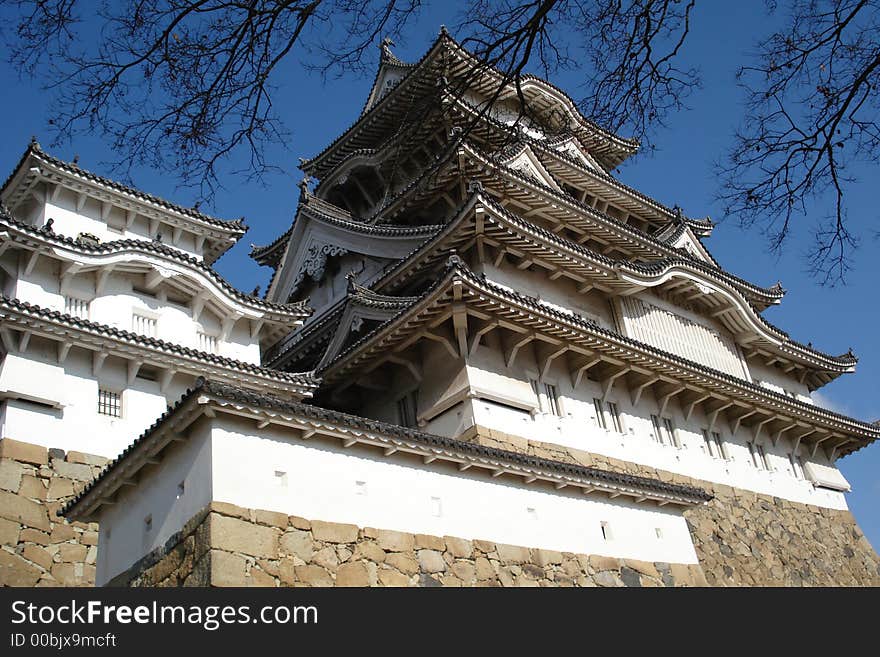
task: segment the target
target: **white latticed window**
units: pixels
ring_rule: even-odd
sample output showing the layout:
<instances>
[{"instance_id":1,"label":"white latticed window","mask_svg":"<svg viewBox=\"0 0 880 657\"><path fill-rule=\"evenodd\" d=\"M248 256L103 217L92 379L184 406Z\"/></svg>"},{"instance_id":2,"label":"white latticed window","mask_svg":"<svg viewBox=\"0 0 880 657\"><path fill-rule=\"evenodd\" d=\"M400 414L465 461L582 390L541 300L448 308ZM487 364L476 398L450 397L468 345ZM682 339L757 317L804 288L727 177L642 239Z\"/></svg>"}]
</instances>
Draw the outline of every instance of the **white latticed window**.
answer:
<instances>
[{"instance_id":1,"label":"white latticed window","mask_svg":"<svg viewBox=\"0 0 880 657\"><path fill-rule=\"evenodd\" d=\"M150 337L156 337L157 321L155 318L142 315L134 312L132 322L132 330L136 333Z\"/></svg>"},{"instance_id":2,"label":"white latticed window","mask_svg":"<svg viewBox=\"0 0 880 657\"><path fill-rule=\"evenodd\" d=\"M733 340L712 328L693 321L686 317L669 311L636 298L622 297L622 304L628 333L633 337L657 348L738 377L743 377L745 373Z\"/></svg>"},{"instance_id":3,"label":"white latticed window","mask_svg":"<svg viewBox=\"0 0 880 657\"><path fill-rule=\"evenodd\" d=\"M69 315L83 319L89 319L89 302L75 297L65 296L64 300L65 300L64 312Z\"/></svg>"},{"instance_id":4,"label":"white latticed window","mask_svg":"<svg viewBox=\"0 0 880 657\"><path fill-rule=\"evenodd\" d=\"M104 415L112 417L121 417L121 402L119 393L105 389L99 389L98 398L98 413Z\"/></svg>"},{"instance_id":5,"label":"white latticed window","mask_svg":"<svg viewBox=\"0 0 880 657\"><path fill-rule=\"evenodd\" d=\"M199 331L198 334L198 346L199 350L210 353L217 353L217 345L218 341L216 336Z\"/></svg>"}]
</instances>

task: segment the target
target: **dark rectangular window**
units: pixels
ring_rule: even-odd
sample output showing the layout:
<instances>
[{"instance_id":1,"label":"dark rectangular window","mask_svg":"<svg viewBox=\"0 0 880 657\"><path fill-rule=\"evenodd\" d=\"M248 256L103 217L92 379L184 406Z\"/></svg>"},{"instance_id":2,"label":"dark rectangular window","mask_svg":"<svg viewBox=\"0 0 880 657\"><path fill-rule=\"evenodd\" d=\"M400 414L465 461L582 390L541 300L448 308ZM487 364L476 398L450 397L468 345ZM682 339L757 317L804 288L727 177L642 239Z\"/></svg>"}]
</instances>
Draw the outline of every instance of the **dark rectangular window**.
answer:
<instances>
[{"instance_id":1,"label":"dark rectangular window","mask_svg":"<svg viewBox=\"0 0 880 657\"><path fill-rule=\"evenodd\" d=\"M104 415L115 417L121 417L121 406L119 393L104 389L99 389L98 402L98 413Z\"/></svg>"},{"instance_id":2,"label":"dark rectangular window","mask_svg":"<svg viewBox=\"0 0 880 657\"><path fill-rule=\"evenodd\" d=\"M417 427L417 391L413 391L400 398L397 403L398 411L398 418L401 425L412 428Z\"/></svg>"}]
</instances>

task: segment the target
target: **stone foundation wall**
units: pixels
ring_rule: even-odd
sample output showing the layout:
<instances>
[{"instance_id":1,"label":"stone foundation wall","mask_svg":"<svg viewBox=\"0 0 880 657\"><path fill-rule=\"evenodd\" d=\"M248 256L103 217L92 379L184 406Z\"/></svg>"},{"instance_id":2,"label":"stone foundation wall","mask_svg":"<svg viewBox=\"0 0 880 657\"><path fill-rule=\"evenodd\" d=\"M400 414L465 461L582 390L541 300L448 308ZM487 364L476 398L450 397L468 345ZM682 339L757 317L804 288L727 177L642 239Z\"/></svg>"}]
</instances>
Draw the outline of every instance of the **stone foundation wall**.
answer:
<instances>
[{"instance_id":1,"label":"stone foundation wall","mask_svg":"<svg viewBox=\"0 0 880 657\"><path fill-rule=\"evenodd\" d=\"M451 537L437 537L305 519L274 512L246 509L218 502L196 515L178 535L113 581L113 585L150 586L199 585L228 586L401 586L558 586L615 587L706 586L700 565L653 563L565 553Z\"/></svg>"},{"instance_id":2,"label":"stone foundation wall","mask_svg":"<svg viewBox=\"0 0 880 657\"><path fill-rule=\"evenodd\" d=\"M673 483L697 486L716 496L709 504L688 509L685 513L698 556L708 583L714 586L800 586L805 585L880 586L880 558L863 534L850 512L807 505L710 482L553 444L531 441L483 427L475 427L461 439L560 461L650 477Z\"/></svg>"},{"instance_id":3,"label":"stone foundation wall","mask_svg":"<svg viewBox=\"0 0 880 657\"><path fill-rule=\"evenodd\" d=\"M46 448L5 438L0 441L0 586L94 586L98 535L98 524L72 523L58 517L56 513L68 499L80 491L101 470L107 459L78 452Z\"/></svg>"}]
</instances>

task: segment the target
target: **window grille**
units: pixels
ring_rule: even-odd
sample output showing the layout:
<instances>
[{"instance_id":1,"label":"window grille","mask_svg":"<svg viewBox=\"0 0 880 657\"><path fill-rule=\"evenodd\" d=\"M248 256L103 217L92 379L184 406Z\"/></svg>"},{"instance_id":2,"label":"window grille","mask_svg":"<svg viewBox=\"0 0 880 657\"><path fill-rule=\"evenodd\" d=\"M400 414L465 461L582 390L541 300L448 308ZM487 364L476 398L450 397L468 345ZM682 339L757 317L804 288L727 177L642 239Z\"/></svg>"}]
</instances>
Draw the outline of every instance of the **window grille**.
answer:
<instances>
[{"instance_id":1,"label":"window grille","mask_svg":"<svg viewBox=\"0 0 880 657\"><path fill-rule=\"evenodd\" d=\"M99 389L98 400L98 413L104 415L112 417L121 417L121 411L120 394L116 392L104 389Z\"/></svg>"},{"instance_id":2,"label":"window grille","mask_svg":"<svg viewBox=\"0 0 880 657\"><path fill-rule=\"evenodd\" d=\"M654 431L654 437L655 441L661 444L664 444L663 434L660 422L660 418L656 415L651 414L651 419Z\"/></svg>"},{"instance_id":3,"label":"window grille","mask_svg":"<svg viewBox=\"0 0 880 657\"><path fill-rule=\"evenodd\" d=\"M681 446L678 439L673 422L671 418L662 418L664 427L666 432L667 444L677 447Z\"/></svg>"},{"instance_id":4,"label":"window grille","mask_svg":"<svg viewBox=\"0 0 880 657\"><path fill-rule=\"evenodd\" d=\"M759 445L749 440L748 445L752 460L753 465L758 469L763 470L771 470L769 459L762 445Z\"/></svg>"},{"instance_id":5,"label":"window grille","mask_svg":"<svg viewBox=\"0 0 880 657\"><path fill-rule=\"evenodd\" d=\"M723 440L719 432L711 432L711 433L704 429L702 432L706 448L707 454L712 457L717 459L726 460L727 456Z\"/></svg>"}]
</instances>

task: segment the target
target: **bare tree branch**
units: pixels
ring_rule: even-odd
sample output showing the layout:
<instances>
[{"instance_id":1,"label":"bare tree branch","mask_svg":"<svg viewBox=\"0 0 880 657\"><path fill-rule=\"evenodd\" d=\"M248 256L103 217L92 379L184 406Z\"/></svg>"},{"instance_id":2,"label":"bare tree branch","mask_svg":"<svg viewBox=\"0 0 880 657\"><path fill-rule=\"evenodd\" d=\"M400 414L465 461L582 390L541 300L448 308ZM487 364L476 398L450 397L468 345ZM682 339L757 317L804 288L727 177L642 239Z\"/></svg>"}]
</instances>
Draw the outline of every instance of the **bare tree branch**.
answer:
<instances>
[{"instance_id":1,"label":"bare tree branch","mask_svg":"<svg viewBox=\"0 0 880 657\"><path fill-rule=\"evenodd\" d=\"M880 4L869 0L797 0L789 5L786 27L759 43L751 65L742 67L737 76L747 95L745 120L726 159L717 166L724 185L719 195L729 215L737 216L745 226L759 225L766 231L772 249L779 251L796 228L795 223L809 220L814 207L832 207L826 215L814 221L812 246L807 255L810 271L825 285L845 280L858 239L850 227L845 204L846 189L852 181L846 170L855 160L876 162L880 153L880 130L878 124L880 69Z\"/></svg>"}]
</instances>

